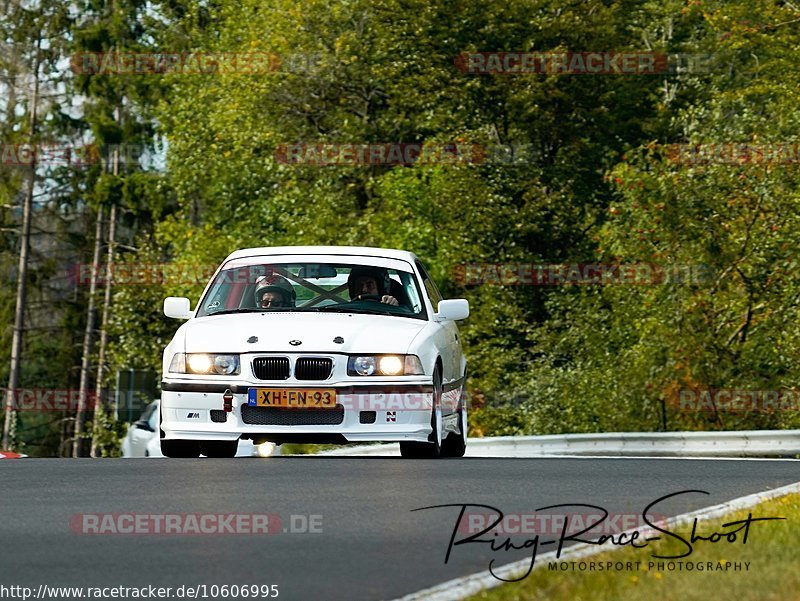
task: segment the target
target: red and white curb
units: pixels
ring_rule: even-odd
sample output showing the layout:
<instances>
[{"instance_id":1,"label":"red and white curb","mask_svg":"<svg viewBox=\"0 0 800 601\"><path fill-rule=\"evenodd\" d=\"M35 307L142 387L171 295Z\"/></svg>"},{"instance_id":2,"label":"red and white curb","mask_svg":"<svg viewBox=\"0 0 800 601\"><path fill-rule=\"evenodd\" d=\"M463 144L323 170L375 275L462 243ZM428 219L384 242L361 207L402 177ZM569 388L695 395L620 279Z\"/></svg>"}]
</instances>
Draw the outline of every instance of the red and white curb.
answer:
<instances>
[{"instance_id":1,"label":"red and white curb","mask_svg":"<svg viewBox=\"0 0 800 601\"><path fill-rule=\"evenodd\" d=\"M485 590L506 584L496 578L487 570L482 572L451 580L427 589L412 593L393 601L459 601ZM778 488L745 496L720 504L670 518L665 521L666 525L675 525L695 520L707 520L721 517L730 512L748 508L765 501L790 494L800 494L800 482ZM562 550L560 560L573 561L618 548L616 547L581 543ZM530 557L493 569L495 574L507 580L520 577L527 572L530 566ZM548 562L556 559L556 552L552 551L537 556L534 569L539 569ZM645 536L655 530L639 530ZM626 532L634 532L634 528Z\"/></svg>"},{"instance_id":2,"label":"red and white curb","mask_svg":"<svg viewBox=\"0 0 800 601\"><path fill-rule=\"evenodd\" d=\"M12 452L8 451L0 451L0 459L15 459L27 457L27 455Z\"/></svg>"}]
</instances>

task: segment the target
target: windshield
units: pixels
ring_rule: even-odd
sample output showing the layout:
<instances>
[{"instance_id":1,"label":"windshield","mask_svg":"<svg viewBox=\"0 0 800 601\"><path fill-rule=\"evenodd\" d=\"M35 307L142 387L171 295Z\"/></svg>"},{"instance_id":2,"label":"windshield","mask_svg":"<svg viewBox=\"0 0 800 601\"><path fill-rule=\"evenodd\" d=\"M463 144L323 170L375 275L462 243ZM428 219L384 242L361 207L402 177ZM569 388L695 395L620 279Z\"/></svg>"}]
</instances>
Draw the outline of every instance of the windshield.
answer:
<instances>
[{"instance_id":1,"label":"windshield","mask_svg":"<svg viewBox=\"0 0 800 601\"><path fill-rule=\"evenodd\" d=\"M417 279L411 270L411 266L401 261L391 261L391 267L355 263L323 262L270 262L270 257L253 257L246 261L231 261L219 272L199 306L197 317L232 313L273 311L290 312L337 312L379 314L426 319L425 309Z\"/></svg>"}]
</instances>

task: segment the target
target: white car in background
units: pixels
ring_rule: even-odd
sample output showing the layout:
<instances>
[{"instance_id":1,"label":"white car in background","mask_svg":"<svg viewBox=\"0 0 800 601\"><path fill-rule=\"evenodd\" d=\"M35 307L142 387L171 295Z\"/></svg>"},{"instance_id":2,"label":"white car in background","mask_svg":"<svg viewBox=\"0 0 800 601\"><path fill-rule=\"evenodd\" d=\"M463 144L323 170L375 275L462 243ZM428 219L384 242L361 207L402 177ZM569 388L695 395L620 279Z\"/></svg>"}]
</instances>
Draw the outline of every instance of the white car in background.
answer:
<instances>
[{"instance_id":1,"label":"white car in background","mask_svg":"<svg viewBox=\"0 0 800 601\"><path fill-rule=\"evenodd\" d=\"M128 431L121 444L122 456L126 458L135 457L163 457L160 446L160 442L158 434L159 401L156 400L149 404L138 421L130 424ZM250 440L240 441L235 457L248 457L252 456L265 457L278 454L274 444L268 442L257 446L253 445Z\"/></svg>"},{"instance_id":2,"label":"white car in background","mask_svg":"<svg viewBox=\"0 0 800 601\"><path fill-rule=\"evenodd\" d=\"M414 253L377 248L311 246L243 249L232 253L218 268L192 312L188 298L168 297L163 304L166 316L186 320L164 351L159 433L161 450L167 457L233 457L240 437L254 442L339 443L375 441L400 443L402 457L459 457L464 455L467 433L466 366L456 321L467 318L470 309L465 299L445 300Z\"/></svg>"},{"instance_id":3,"label":"white car in background","mask_svg":"<svg viewBox=\"0 0 800 601\"><path fill-rule=\"evenodd\" d=\"M121 444L122 457L163 457L161 451L157 433L159 409L159 401L155 400L149 404L138 420L130 424L127 432Z\"/></svg>"}]
</instances>

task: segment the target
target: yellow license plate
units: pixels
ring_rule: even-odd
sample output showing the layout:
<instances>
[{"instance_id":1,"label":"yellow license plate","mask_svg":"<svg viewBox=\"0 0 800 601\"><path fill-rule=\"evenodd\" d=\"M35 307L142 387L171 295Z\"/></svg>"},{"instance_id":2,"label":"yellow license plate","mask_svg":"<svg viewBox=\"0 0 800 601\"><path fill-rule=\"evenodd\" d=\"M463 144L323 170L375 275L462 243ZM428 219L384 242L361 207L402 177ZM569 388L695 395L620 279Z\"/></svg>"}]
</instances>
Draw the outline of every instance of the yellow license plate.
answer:
<instances>
[{"instance_id":1,"label":"yellow license plate","mask_svg":"<svg viewBox=\"0 0 800 601\"><path fill-rule=\"evenodd\" d=\"M304 389L250 389L250 404L263 407L294 408L332 408L336 406L336 389Z\"/></svg>"}]
</instances>

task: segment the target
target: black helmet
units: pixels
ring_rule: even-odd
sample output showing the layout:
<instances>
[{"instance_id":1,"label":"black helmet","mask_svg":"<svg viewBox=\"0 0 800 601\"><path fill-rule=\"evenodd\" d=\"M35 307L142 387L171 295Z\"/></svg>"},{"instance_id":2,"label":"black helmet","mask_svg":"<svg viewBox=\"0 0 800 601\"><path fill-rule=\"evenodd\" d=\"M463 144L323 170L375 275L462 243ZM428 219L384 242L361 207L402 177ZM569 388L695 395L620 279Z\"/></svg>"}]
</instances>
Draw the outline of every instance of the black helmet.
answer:
<instances>
[{"instance_id":1,"label":"black helmet","mask_svg":"<svg viewBox=\"0 0 800 601\"><path fill-rule=\"evenodd\" d=\"M355 288L356 279L362 277L371 277L376 281L379 292L379 297L390 293L390 278L387 268L366 266L356 266L351 271L348 277L348 289L351 300L360 294Z\"/></svg>"},{"instance_id":2,"label":"black helmet","mask_svg":"<svg viewBox=\"0 0 800 601\"><path fill-rule=\"evenodd\" d=\"M256 280L255 297L256 305L260 306L263 295L267 292L277 292L282 296L284 306L289 307L295 307L296 293L293 287L288 280L281 276L276 274L269 275L261 276Z\"/></svg>"}]
</instances>

